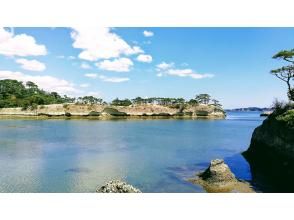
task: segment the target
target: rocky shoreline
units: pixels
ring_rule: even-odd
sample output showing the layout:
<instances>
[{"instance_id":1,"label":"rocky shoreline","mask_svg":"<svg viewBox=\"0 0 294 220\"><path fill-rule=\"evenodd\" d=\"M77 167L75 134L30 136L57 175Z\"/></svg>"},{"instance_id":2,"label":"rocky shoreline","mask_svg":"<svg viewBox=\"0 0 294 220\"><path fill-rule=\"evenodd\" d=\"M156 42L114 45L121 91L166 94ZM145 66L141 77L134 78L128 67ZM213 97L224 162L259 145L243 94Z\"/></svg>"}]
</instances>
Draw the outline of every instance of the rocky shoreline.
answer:
<instances>
[{"instance_id":1,"label":"rocky shoreline","mask_svg":"<svg viewBox=\"0 0 294 220\"><path fill-rule=\"evenodd\" d=\"M0 118L36 118L41 119L60 118L64 118L68 119L72 118L76 118L80 119L84 118L95 119L108 119L119 118L126 119L130 118L135 119L142 119L173 118L214 119L221 119L225 118L225 112L221 109L215 109L215 107L209 105L189 106L183 110L159 105L143 105L121 106L99 105L56 104L52 105L39 106L35 109L30 109L24 110L21 108L0 108Z\"/></svg>"},{"instance_id":2,"label":"rocky shoreline","mask_svg":"<svg viewBox=\"0 0 294 220\"><path fill-rule=\"evenodd\" d=\"M255 129L252 136L251 143L247 151L244 152L243 155L250 165L253 180L258 186L262 188L262 191L269 192L293 192L294 178L294 110L289 110L281 114L274 113L264 120L263 124Z\"/></svg>"}]
</instances>

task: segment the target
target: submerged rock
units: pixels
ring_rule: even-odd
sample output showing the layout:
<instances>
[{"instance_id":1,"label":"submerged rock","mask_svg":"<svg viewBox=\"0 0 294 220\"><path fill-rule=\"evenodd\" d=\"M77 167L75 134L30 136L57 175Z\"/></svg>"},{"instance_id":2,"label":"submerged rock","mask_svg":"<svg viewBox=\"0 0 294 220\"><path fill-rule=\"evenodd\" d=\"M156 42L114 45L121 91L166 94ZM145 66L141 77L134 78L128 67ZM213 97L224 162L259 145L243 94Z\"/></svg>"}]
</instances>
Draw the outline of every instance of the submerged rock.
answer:
<instances>
[{"instance_id":1,"label":"submerged rock","mask_svg":"<svg viewBox=\"0 0 294 220\"><path fill-rule=\"evenodd\" d=\"M231 171L227 164L226 165L222 159L216 159L211 161L209 166L205 171L198 174L196 178L189 179L189 181L195 184L199 184L208 192L254 192L248 183L241 181L239 181Z\"/></svg>"},{"instance_id":2,"label":"submerged rock","mask_svg":"<svg viewBox=\"0 0 294 220\"><path fill-rule=\"evenodd\" d=\"M96 192L101 193L141 193L141 191L140 190L136 188L131 185L130 185L125 182L118 180L112 180L114 181L110 181L104 185L100 187L96 190Z\"/></svg>"}]
</instances>

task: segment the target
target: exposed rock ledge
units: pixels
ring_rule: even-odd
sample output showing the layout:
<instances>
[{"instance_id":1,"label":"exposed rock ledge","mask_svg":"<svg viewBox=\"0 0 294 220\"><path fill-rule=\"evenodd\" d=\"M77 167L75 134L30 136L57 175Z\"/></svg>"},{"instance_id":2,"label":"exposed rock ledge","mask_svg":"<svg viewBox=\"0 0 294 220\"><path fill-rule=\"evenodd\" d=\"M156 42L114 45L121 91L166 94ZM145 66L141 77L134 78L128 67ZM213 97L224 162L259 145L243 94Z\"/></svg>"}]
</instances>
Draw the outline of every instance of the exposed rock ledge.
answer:
<instances>
[{"instance_id":1,"label":"exposed rock ledge","mask_svg":"<svg viewBox=\"0 0 294 220\"><path fill-rule=\"evenodd\" d=\"M26 116L31 117L38 116L39 118L58 117L78 117L82 118L89 117L99 119L104 119L116 117L122 117L126 118L130 117L137 118L151 118L162 117L189 118L220 119L225 118L225 114L223 110L210 105L187 106L185 109L172 108L167 106L155 105L148 104L125 106L97 105L67 104L54 104L52 105L48 105L38 106L37 109L31 110L24 110L21 108L0 108L0 117L15 117Z\"/></svg>"},{"instance_id":2,"label":"exposed rock ledge","mask_svg":"<svg viewBox=\"0 0 294 220\"><path fill-rule=\"evenodd\" d=\"M141 193L141 191L133 186L119 180L113 180L111 181L110 181L104 185L100 187L96 190L96 192L101 193Z\"/></svg>"},{"instance_id":3,"label":"exposed rock ledge","mask_svg":"<svg viewBox=\"0 0 294 220\"><path fill-rule=\"evenodd\" d=\"M199 184L208 192L213 192L211 193L220 192L254 192L250 185L247 183L243 181L238 180L231 171L227 164L226 165L222 159L216 159L211 161L209 166L205 171L198 174L196 178L192 178L188 180L195 184Z\"/></svg>"}]
</instances>

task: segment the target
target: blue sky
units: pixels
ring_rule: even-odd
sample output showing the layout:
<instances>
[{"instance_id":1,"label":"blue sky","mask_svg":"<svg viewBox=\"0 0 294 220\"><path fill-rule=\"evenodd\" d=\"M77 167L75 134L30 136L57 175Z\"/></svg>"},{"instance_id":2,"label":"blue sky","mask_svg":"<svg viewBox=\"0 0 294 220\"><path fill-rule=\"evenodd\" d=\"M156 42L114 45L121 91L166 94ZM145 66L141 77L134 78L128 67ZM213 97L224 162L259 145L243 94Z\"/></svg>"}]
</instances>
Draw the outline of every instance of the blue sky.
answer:
<instances>
[{"instance_id":1,"label":"blue sky","mask_svg":"<svg viewBox=\"0 0 294 220\"><path fill-rule=\"evenodd\" d=\"M280 50L294 48L294 28L6 28L0 30L0 79L11 78L24 81L29 80L33 81L46 90L55 91L73 96L92 95L99 96L108 101L117 97L121 98L148 97L182 97L189 99L200 93L207 93L219 100L227 108L255 106L270 106L274 98L286 99L286 88L284 84L269 73L271 69L279 67L284 63L271 59L272 55Z\"/></svg>"}]
</instances>

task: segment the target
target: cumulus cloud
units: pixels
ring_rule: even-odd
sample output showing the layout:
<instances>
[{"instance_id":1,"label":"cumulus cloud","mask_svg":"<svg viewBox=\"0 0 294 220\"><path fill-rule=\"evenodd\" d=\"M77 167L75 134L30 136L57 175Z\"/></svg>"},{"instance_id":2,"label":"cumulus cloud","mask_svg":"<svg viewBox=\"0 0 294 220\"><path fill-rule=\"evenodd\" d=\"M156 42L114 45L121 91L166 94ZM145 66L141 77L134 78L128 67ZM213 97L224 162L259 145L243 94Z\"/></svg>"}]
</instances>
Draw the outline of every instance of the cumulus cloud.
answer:
<instances>
[{"instance_id":1,"label":"cumulus cloud","mask_svg":"<svg viewBox=\"0 0 294 220\"><path fill-rule=\"evenodd\" d=\"M161 63L156 66L158 71L163 70L165 70L173 67L174 65L174 63L169 63L163 62Z\"/></svg>"},{"instance_id":2,"label":"cumulus cloud","mask_svg":"<svg viewBox=\"0 0 294 220\"><path fill-rule=\"evenodd\" d=\"M43 63L36 60L31 60L25 59L21 58L23 59L18 59L17 58L16 63L21 64L21 68L26 70L35 71L44 71L46 69L46 65Z\"/></svg>"},{"instance_id":3,"label":"cumulus cloud","mask_svg":"<svg viewBox=\"0 0 294 220\"><path fill-rule=\"evenodd\" d=\"M0 27L0 54L7 56L35 56L46 55L47 53L46 47L43 45L37 44L35 38L29 35L25 34L14 35L13 33L8 31L5 29Z\"/></svg>"},{"instance_id":4,"label":"cumulus cloud","mask_svg":"<svg viewBox=\"0 0 294 220\"><path fill-rule=\"evenodd\" d=\"M133 66L133 62L128 58L117 58L119 59L110 60L106 60L96 63L95 65L99 68L103 70L119 72L129 72L131 67Z\"/></svg>"},{"instance_id":5,"label":"cumulus cloud","mask_svg":"<svg viewBox=\"0 0 294 220\"><path fill-rule=\"evenodd\" d=\"M117 58L123 55L129 55L143 53L143 51L140 47L136 46L132 46L130 45L118 35L112 32L112 29L108 28L94 28L81 27L77 28L73 28L73 30L71 33L71 37L73 40L73 47L80 49L83 51L79 54L79 58L90 61L96 61L100 59L104 59Z\"/></svg>"},{"instance_id":6,"label":"cumulus cloud","mask_svg":"<svg viewBox=\"0 0 294 220\"><path fill-rule=\"evenodd\" d=\"M137 58L138 61L147 63L151 63L152 61L152 56L150 55L144 54L140 54Z\"/></svg>"},{"instance_id":7,"label":"cumulus cloud","mask_svg":"<svg viewBox=\"0 0 294 220\"><path fill-rule=\"evenodd\" d=\"M80 67L83 69L91 69L92 68L88 63L82 62L84 63L81 63Z\"/></svg>"},{"instance_id":8,"label":"cumulus cloud","mask_svg":"<svg viewBox=\"0 0 294 220\"><path fill-rule=\"evenodd\" d=\"M157 76L160 77L168 75L183 77L190 77L194 79L195 79L211 78L215 76L212 74L201 74L197 73L191 69L186 68L184 69L180 69L174 68L174 63L168 63L162 62L156 66L157 68Z\"/></svg>"},{"instance_id":9,"label":"cumulus cloud","mask_svg":"<svg viewBox=\"0 0 294 220\"><path fill-rule=\"evenodd\" d=\"M77 94L80 92L77 88L75 88L74 84L67 81L63 79L58 78L46 75L38 76L34 76L25 74L20 72L4 71L0 71L0 80L7 79L11 79L20 81L24 82L31 81L37 84L38 86L46 91L53 92L53 91L57 92L61 94L66 94L70 95Z\"/></svg>"},{"instance_id":10,"label":"cumulus cloud","mask_svg":"<svg viewBox=\"0 0 294 220\"><path fill-rule=\"evenodd\" d=\"M211 74L202 74L196 73L191 69L170 69L166 72L168 75L172 75L182 77L190 77L194 79L196 79L211 78L215 75Z\"/></svg>"},{"instance_id":11,"label":"cumulus cloud","mask_svg":"<svg viewBox=\"0 0 294 220\"><path fill-rule=\"evenodd\" d=\"M99 78L100 79L105 82L118 83L129 81L130 79L126 77L109 77L102 75L100 75Z\"/></svg>"},{"instance_id":12,"label":"cumulus cloud","mask_svg":"<svg viewBox=\"0 0 294 220\"><path fill-rule=\"evenodd\" d=\"M150 31L145 30L144 29L143 34L145 37L150 37L154 36L154 33Z\"/></svg>"},{"instance_id":13,"label":"cumulus cloud","mask_svg":"<svg viewBox=\"0 0 294 220\"><path fill-rule=\"evenodd\" d=\"M94 79L97 78L98 75L94 73L88 73L84 75L86 76L86 77Z\"/></svg>"}]
</instances>

